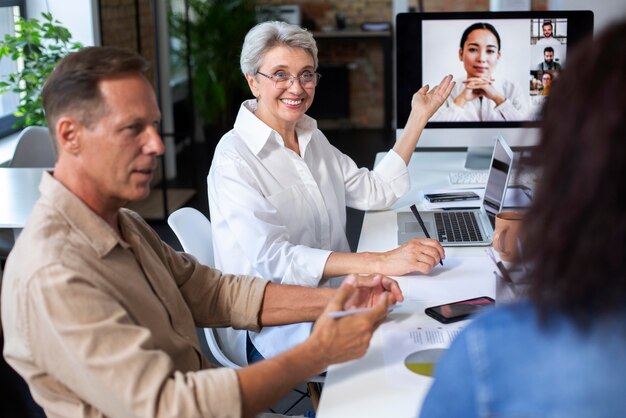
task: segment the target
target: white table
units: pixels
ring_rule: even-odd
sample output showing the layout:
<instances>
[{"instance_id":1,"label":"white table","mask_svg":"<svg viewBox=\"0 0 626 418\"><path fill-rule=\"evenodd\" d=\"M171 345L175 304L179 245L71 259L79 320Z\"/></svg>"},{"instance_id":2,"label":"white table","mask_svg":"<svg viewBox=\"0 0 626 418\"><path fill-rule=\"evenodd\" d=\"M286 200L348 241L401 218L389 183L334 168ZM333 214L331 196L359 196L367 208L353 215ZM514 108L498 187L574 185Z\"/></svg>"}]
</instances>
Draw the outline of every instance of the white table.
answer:
<instances>
[{"instance_id":1,"label":"white table","mask_svg":"<svg viewBox=\"0 0 626 418\"><path fill-rule=\"evenodd\" d=\"M319 418L374 417L392 417L397 418L417 416L432 379L408 372L401 361L391 362L385 359L384 334L389 332L411 330L420 326L431 327L457 327L461 323L444 325L425 315L423 310L428 306L480 296L495 297L495 282L492 266L485 253L485 247L447 248L443 267L437 265L428 276L405 276L397 278L407 301L399 308L390 313L388 320L374 333L369 350L363 358L343 364L331 366L328 371L317 414ZM393 206L393 210L370 212L365 214L357 251L385 251L397 247L396 210L409 211L408 206L418 202L419 191L425 189L452 188L448 180L448 172L463 169L465 152L420 152L413 155L409 168L412 190ZM396 373L403 373L401 382L392 380ZM376 162L380 161L384 153L378 153Z\"/></svg>"},{"instance_id":2,"label":"white table","mask_svg":"<svg viewBox=\"0 0 626 418\"><path fill-rule=\"evenodd\" d=\"M40 168L0 168L0 228L6 228L19 229L23 228L27 221L34 205L40 196L39 187L42 174L46 169Z\"/></svg>"}]
</instances>

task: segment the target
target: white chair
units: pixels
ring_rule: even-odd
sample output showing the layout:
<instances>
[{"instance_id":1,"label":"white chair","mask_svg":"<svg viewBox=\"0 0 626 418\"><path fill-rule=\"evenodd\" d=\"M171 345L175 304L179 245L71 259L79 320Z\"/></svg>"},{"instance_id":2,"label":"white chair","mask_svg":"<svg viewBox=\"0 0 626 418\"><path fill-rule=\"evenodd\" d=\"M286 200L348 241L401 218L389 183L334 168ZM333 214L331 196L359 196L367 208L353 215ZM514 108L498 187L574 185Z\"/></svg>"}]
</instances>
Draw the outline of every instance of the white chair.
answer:
<instances>
[{"instance_id":1,"label":"white chair","mask_svg":"<svg viewBox=\"0 0 626 418\"><path fill-rule=\"evenodd\" d=\"M199 262L208 266L214 267L214 262L211 225L206 216L196 209L189 207L183 207L170 214L168 218L168 223L170 227L175 233L185 252L190 254L197 258ZM204 333L207 343L212 355L222 366L236 369L241 367L230 360L219 346L214 328L204 328Z\"/></svg>"},{"instance_id":2,"label":"white chair","mask_svg":"<svg viewBox=\"0 0 626 418\"><path fill-rule=\"evenodd\" d=\"M51 168L55 165L56 155L51 140L48 129L44 127L36 126L31 126L24 129L20 134L17 141L17 145L11 160L9 166L13 168ZM14 242L13 231L9 229L0 229L0 259L6 258L13 246Z\"/></svg>"},{"instance_id":3,"label":"white chair","mask_svg":"<svg viewBox=\"0 0 626 418\"><path fill-rule=\"evenodd\" d=\"M21 168L50 168L54 166L56 160L56 156L49 133L48 128L37 126L31 126L24 129L19 136L16 148L12 159L10 163L10 167Z\"/></svg>"},{"instance_id":4,"label":"white chair","mask_svg":"<svg viewBox=\"0 0 626 418\"><path fill-rule=\"evenodd\" d=\"M184 251L194 256L201 263L209 266L214 267L214 259L211 224L208 218L199 211L190 207L183 207L170 214L167 222L176 235L182 246ZM206 341L212 355L218 362L221 366L237 369L241 367L229 358L220 346L218 342L218 337L214 328L203 328ZM314 409L317 409L321 389L321 385L324 381L324 376L312 376L308 381L307 385ZM301 400L306 394L296 389L294 390L302 395L285 413Z\"/></svg>"}]
</instances>

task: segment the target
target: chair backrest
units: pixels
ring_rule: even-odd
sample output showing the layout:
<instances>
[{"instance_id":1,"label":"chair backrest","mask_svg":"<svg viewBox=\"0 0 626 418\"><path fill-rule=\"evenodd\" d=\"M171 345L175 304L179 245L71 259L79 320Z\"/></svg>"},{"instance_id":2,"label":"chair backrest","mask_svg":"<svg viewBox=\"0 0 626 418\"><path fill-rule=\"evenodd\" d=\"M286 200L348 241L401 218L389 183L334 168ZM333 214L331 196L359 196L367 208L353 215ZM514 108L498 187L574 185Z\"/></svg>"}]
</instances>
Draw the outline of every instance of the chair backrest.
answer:
<instances>
[{"instance_id":1,"label":"chair backrest","mask_svg":"<svg viewBox=\"0 0 626 418\"><path fill-rule=\"evenodd\" d=\"M21 168L52 168L55 164L56 156L49 133L48 128L37 126L31 126L24 129L19 136L16 148L12 159L10 163L10 167Z\"/></svg>"},{"instance_id":2,"label":"chair backrest","mask_svg":"<svg viewBox=\"0 0 626 418\"><path fill-rule=\"evenodd\" d=\"M167 222L176 235L182 246L184 251L194 256L203 264L214 267L214 262L211 224L208 218L198 210L190 207L183 207L170 214Z\"/></svg>"},{"instance_id":3,"label":"chair backrest","mask_svg":"<svg viewBox=\"0 0 626 418\"><path fill-rule=\"evenodd\" d=\"M170 227L174 232L179 240L185 252L189 253L195 257L203 264L213 267L214 263L211 224L207 217L199 211L190 207L183 207L170 214L168 218L168 223ZM204 334L209 348L213 357L224 367L239 368L240 366L229 359L219 345L215 330L211 328L204 328Z\"/></svg>"}]
</instances>

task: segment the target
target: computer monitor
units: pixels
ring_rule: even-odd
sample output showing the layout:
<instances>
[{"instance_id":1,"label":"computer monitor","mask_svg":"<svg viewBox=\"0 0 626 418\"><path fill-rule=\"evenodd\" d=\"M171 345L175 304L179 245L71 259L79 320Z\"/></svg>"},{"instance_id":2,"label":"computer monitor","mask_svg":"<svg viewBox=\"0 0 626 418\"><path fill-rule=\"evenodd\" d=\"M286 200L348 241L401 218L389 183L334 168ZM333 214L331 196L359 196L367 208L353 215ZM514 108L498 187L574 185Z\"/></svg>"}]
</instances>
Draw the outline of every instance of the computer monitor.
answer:
<instances>
[{"instance_id":1,"label":"computer monitor","mask_svg":"<svg viewBox=\"0 0 626 418\"><path fill-rule=\"evenodd\" d=\"M541 116L541 107L549 90L549 86L567 64L567 57L576 43L593 32L593 13L589 11L522 11L512 12L399 13L396 18L396 123L397 135L401 134L410 113L412 96L419 87L425 84L434 86L447 74L452 74L457 84L451 96L428 123L417 147L438 148L468 148L467 168L488 168L495 137L500 133L514 149L536 145L538 138L538 122ZM486 79L490 93L480 88L471 89L464 86L484 86ZM464 33L468 34L461 49L461 43Z\"/></svg>"}]
</instances>

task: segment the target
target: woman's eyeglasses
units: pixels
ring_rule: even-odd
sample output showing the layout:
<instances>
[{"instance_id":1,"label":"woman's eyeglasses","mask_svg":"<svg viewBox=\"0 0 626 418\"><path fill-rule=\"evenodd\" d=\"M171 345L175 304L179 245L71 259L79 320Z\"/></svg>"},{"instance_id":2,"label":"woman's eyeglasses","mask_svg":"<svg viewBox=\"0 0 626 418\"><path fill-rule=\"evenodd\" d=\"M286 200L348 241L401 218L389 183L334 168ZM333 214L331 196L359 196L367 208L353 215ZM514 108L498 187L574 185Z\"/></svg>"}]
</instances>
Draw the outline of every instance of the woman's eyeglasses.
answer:
<instances>
[{"instance_id":1,"label":"woman's eyeglasses","mask_svg":"<svg viewBox=\"0 0 626 418\"><path fill-rule=\"evenodd\" d=\"M302 88L312 88L316 86L321 78L321 74L307 71L297 76L294 76L284 72L279 72L273 75L268 75L261 72L257 71L257 74L261 75L273 81L274 83L274 87L278 89L284 89L289 88L297 78Z\"/></svg>"}]
</instances>

